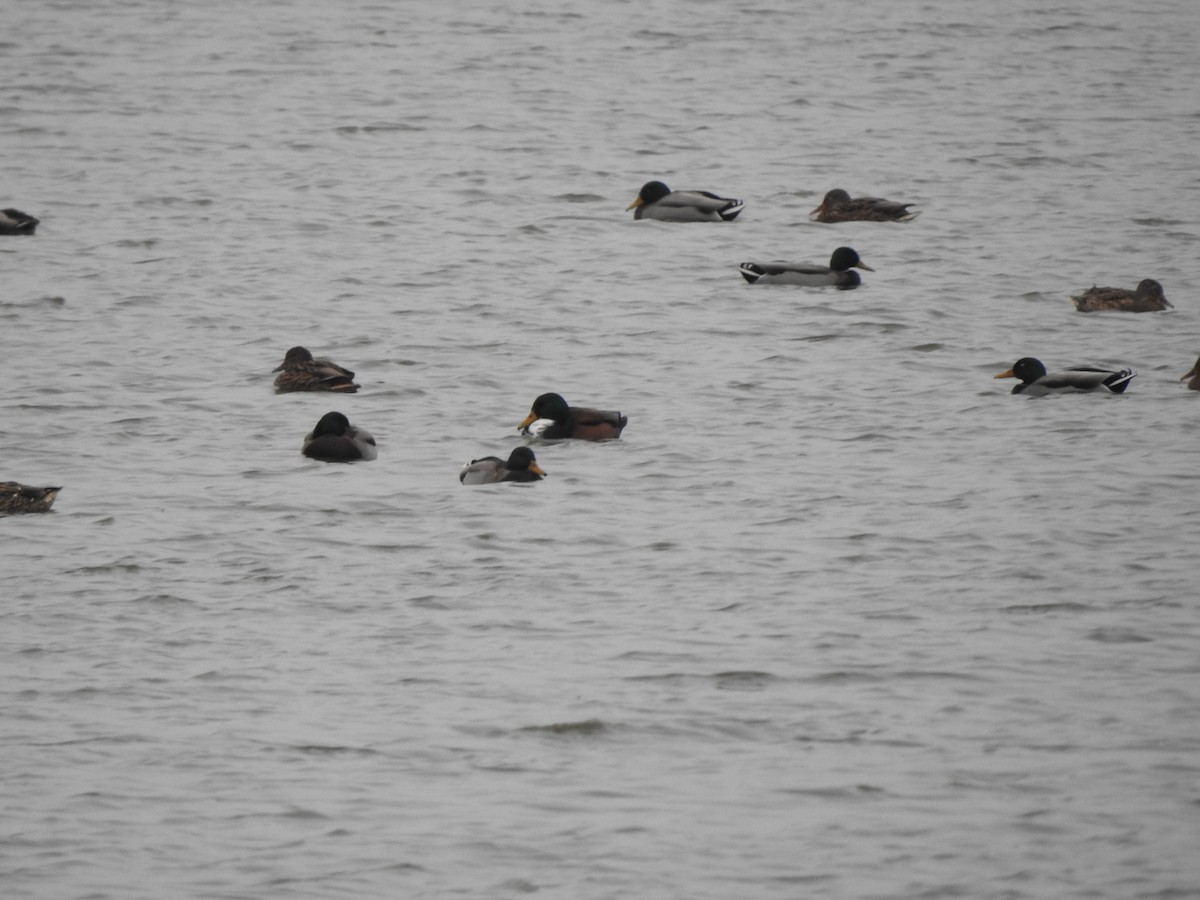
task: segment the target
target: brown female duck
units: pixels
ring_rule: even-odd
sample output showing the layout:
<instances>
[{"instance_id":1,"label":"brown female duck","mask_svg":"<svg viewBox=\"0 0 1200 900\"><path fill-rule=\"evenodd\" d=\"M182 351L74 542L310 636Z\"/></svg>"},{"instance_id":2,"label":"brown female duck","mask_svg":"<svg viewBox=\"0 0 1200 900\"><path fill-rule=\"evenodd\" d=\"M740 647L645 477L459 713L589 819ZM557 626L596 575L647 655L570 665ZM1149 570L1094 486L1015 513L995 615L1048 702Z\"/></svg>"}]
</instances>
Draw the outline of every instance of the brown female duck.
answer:
<instances>
[{"instance_id":1,"label":"brown female duck","mask_svg":"<svg viewBox=\"0 0 1200 900\"><path fill-rule=\"evenodd\" d=\"M32 487L13 482L0 482L0 515L44 512L48 511L62 488L58 487Z\"/></svg>"},{"instance_id":2,"label":"brown female duck","mask_svg":"<svg viewBox=\"0 0 1200 900\"><path fill-rule=\"evenodd\" d=\"M1144 312L1153 311L1162 311L1173 307L1165 297L1161 284L1153 279L1143 279L1134 290L1109 287L1093 287L1079 295L1072 297L1072 301L1079 312L1107 311Z\"/></svg>"},{"instance_id":3,"label":"brown female duck","mask_svg":"<svg viewBox=\"0 0 1200 900\"><path fill-rule=\"evenodd\" d=\"M306 348L298 346L287 351L283 363L272 371L280 373L274 381L276 393L307 391L327 391L343 393L355 393L360 387L353 381L354 373L326 359L316 359Z\"/></svg>"},{"instance_id":4,"label":"brown female duck","mask_svg":"<svg viewBox=\"0 0 1200 900\"><path fill-rule=\"evenodd\" d=\"M820 206L810 212L810 218L826 223L833 223L849 221L894 221L898 222L909 221L919 214L907 210L911 203L900 203L880 198L864 197L853 198L846 190L834 189L827 192Z\"/></svg>"}]
</instances>

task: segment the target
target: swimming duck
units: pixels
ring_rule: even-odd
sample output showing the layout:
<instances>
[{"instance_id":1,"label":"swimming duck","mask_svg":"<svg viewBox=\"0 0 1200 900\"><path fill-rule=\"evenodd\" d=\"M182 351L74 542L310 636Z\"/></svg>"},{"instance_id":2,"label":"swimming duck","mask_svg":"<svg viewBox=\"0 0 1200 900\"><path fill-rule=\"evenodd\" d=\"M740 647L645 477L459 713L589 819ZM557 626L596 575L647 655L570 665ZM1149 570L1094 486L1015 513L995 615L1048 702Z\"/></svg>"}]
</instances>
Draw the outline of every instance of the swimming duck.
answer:
<instances>
[{"instance_id":1,"label":"swimming duck","mask_svg":"<svg viewBox=\"0 0 1200 900\"><path fill-rule=\"evenodd\" d=\"M0 235L33 235L40 220L14 208L0 209Z\"/></svg>"},{"instance_id":2,"label":"swimming duck","mask_svg":"<svg viewBox=\"0 0 1200 900\"><path fill-rule=\"evenodd\" d=\"M672 191L661 181L651 181L642 186L638 196L626 209L636 209L634 219L653 219L678 222L708 222L733 221L745 206L741 200L721 197L707 191Z\"/></svg>"},{"instance_id":3,"label":"swimming duck","mask_svg":"<svg viewBox=\"0 0 1200 900\"><path fill-rule=\"evenodd\" d=\"M1093 367L1072 367L1061 372L1048 374L1044 365L1036 358L1020 358L1010 370L994 375L995 379L1015 377L1022 381L1011 390L1013 394L1026 394L1030 396L1043 396L1049 394L1088 392L1124 393L1136 372L1128 368L1118 371L1107 370Z\"/></svg>"},{"instance_id":4,"label":"swimming duck","mask_svg":"<svg viewBox=\"0 0 1200 900\"><path fill-rule=\"evenodd\" d=\"M545 393L536 398L528 415L517 427L524 434L549 440L565 439L570 438L597 441L618 438L627 423L627 417L618 412L586 408L570 408L562 396L555 393Z\"/></svg>"},{"instance_id":5,"label":"swimming duck","mask_svg":"<svg viewBox=\"0 0 1200 900\"><path fill-rule=\"evenodd\" d=\"M46 487L42 488L23 485L16 482L0 482L0 515L44 512L48 511L62 488L58 487Z\"/></svg>"},{"instance_id":6,"label":"swimming duck","mask_svg":"<svg viewBox=\"0 0 1200 900\"><path fill-rule=\"evenodd\" d=\"M853 198L846 190L834 189L826 193L821 204L810 213L810 218L825 223L834 223L848 221L910 221L920 213L908 212L909 203L901 203L879 198L863 197Z\"/></svg>"},{"instance_id":7,"label":"swimming duck","mask_svg":"<svg viewBox=\"0 0 1200 900\"><path fill-rule=\"evenodd\" d=\"M340 412L329 412L321 418L311 433L304 438L302 451L305 456L327 462L349 462L359 460L374 460L377 456L376 442L372 435L364 430L350 425L348 418Z\"/></svg>"},{"instance_id":8,"label":"swimming duck","mask_svg":"<svg viewBox=\"0 0 1200 900\"><path fill-rule=\"evenodd\" d=\"M1089 312L1105 310L1135 312L1162 311L1173 307L1166 299L1161 284L1153 279L1143 279L1134 290L1108 287L1093 287L1079 295L1071 298L1077 310L1083 312Z\"/></svg>"},{"instance_id":9,"label":"swimming duck","mask_svg":"<svg viewBox=\"0 0 1200 900\"><path fill-rule=\"evenodd\" d=\"M494 456L489 456L473 460L460 470L460 482L466 485L486 484L505 482L530 482L541 480L546 474L537 463L533 452L528 447L522 446L514 449L506 461Z\"/></svg>"},{"instance_id":10,"label":"swimming duck","mask_svg":"<svg viewBox=\"0 0 1200 900\"><path fill-rule=\"evenodd\" d=\"M360 386L353 382L354 373L326 359L315 359L305 347L297 346L288 350L282 364L272 371L280 373L274 381L276 393L307 391L330 391L342 393L355 393Z\"/></svg>"},{"instance_id":11,"label":"swimming duck","mask_svg":"<svg viewBox=\"0 0 1200 900\"><path fill-rule=\"evenodd\" d=\"M828 267L809 263L791 263L783 262L767 263L745 262L738 269L749 284L787 284L811 286L833 286L843 289L853 288L861 284L861 278L852 268L875 271L860 259L856 251L848 247L838 247L833 253Z\"/></svg>"},{"instance_id":12,"label":"swimming duck","mask_svg":"<svg viewBox=\"0 0 1200 900\"><path fill-rule=\"evenodd\" d=\"M1179 379L1181 381L1191 379L1186 386L1190 389L1200 391L1200 359L1198 359L1189 372Z\"/></svg>"}]
</instances>

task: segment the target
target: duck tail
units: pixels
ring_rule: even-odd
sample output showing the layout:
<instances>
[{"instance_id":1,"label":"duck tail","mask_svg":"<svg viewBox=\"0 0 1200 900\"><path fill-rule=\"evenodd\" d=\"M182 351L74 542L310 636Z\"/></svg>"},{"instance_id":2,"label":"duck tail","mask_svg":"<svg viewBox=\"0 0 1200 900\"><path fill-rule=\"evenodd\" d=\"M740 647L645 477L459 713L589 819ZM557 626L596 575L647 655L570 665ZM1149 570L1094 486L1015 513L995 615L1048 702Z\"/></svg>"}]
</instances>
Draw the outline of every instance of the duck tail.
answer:
<instances>
[{"instance_id":1,"label":"duck tail","mask_svg":"<svg viewBox=\"0 0 1200 900\"><path fill-rule=\"evenodd\" d=\"M723 221L731 221L735 219L744 208L744 204L742 200L732 200L729 204L719 211L718 214Z\"/></svg>"},{"instance_id":2,"label":"duck tail","mask_svg":"<svg viewBox=\"0 0 1200 900\"><path fill-rule=\"evenodd\" d=\"M1134 370L1127 368L1113 374L1103 381L1108 390L1114 393L1124 393L1130 382L1136 374Z\"/></svg>"},{"instance_id":3,"label":"duck tail","mask_svg":"<svg viewBox=\"0 0 1200 900\"><path fill-rule=\"evenodd\" d=\"M766 274L764 269L758 264L751 262L746 262L739 265L739 271L748 283L754 284Z\"/></svg>"}]
</instances>

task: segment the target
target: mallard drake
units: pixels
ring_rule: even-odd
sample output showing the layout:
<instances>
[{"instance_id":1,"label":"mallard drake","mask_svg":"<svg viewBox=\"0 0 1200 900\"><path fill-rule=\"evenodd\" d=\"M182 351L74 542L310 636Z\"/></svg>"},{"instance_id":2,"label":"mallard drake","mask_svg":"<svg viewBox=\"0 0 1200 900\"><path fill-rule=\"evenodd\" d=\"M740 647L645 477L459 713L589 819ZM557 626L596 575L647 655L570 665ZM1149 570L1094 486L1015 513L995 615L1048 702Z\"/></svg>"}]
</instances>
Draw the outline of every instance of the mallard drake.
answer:
<instances>
[{"instance_id":1,"label":"mallard drake","mask_svg":"<svg viewBox=\"0 0 1200 900\"><path fill-rule=\"evenodd\" d=\"M597 441L618 438L627 423L627 417L618 412L586 408L570 408L564 398L556 393L545 393L536 398L528 415L517 427L524 434L549 440L566 439L570 438Z\"/></svg>"},{"instance_id":2,"label":"mallard drake","mask_svg":"<svg viewBox=\"0 0 1200 900\"><path fill-rule=\"evenodd\" d=\"M810 218L825 223L833 223L849 221L910 221L920 213L909 212L910 203L901 203L879 198L863 197L853 198L846 190L834 189L826 193L821 204L810 213Z\"/></svg>"},{"instance_id":3,"label":"mallard drake","mask_svg":"<svg viewBox=\"0 0 1200 900\"><path fill-rule=\"evenodd\" d=\"M1042 362L1034 358L1020 358L1012 368L993 377L997 379L1014 377L1020 379L1020 383L1014 386L1011 393L1038 396L1050 394L1088 392L1124 393L1136 372L1128 368L1118 371L1089 367L1072 367L1060 372L1049 374Z\"/></svg>"},{"instance_id":4,"label":"mallard drake","mask_svg":"<svg viewBox=\"0 0 1200 900\"><path fill-rule=\"evenodd\" d=\"M1178 380L1183 381L1190 379L1187 386L1190 389L1200 391L1200 358L1187 373Z\"/></svg>"},{"instance_id":5,"label":"mallard drake","mask_svg":"<svg viewBox=\"0 0 1200 900\"><path fill-rule=\"evenodd\" d=\"M354 373L326 359L315 359L305 347L297 346L288 350L282 364L272 371L281 373L275 378L274 385L276 393L307 391L329 391L343 393L355 393L360 387L353 381Z\"/></svg>"},{"instance_id":6,"label":"mallard drake","mask_svg":"<svg viewBox=\"0 0 1200 900\"><path fill-rule=\"evenodd\" d=\"M530 448L523 446L514 449L506 461L492 455L476 459L465 465L460 472L460 483L467 485L485 484L505 482L530 482L541 480L546 474L537 463L534 454Z\"/></svg>"},{"instance_id":7,"label":"mallard drake","mask_svg":"<svg viewBox=\"0 0 1200 900\"><path fill-rule=\"evenodd\" d=\"M741 200L721 197L706 191L672 191L661 181L651 181L642 186L638 196L627 208L635 210L634 219L652 219L677 222L708 222L733 221L745 206Z\"/></svg>"},{"instance_id":8,"label":"mallard drake","mask_svg":"<svg viewBox=\"0 0 1200 900\"><path fill-rule=\"evenodd\" d=\"M1090 312L1106 310L1133 312L1162 311L1173 307L1166 299L1161 285L1155 279L1142 279L1134 290L1108 287L1093 287L1071 298L1077 310L1083 312Z\"/></svg>"},{"instance_id":9,"label":"mallard drake","mask_svg":"<svg viewBox=\"0 0 1200 900\"><path fill-rule=\"evenodd\" d=\"M19 210L11 208L0 210L0 235L33 235L39 223L38 219Z\"/></svg>"},{"instance_id":10,"label":"mallard drake","mask_svg":"<svg viewBox=\"0 0 1200 900\"><path fill-rule=\"evenodd\" d=\"M816 264L779 262L769 263L745 262L738 269L749 284L786 284L812 286L833 286L843 289L853 288L861 284L861 278L852 268L875 271L862 261L854 249L847 247L839 247L832 253L829 266L821 266Z\"/></svg>"},{"instance_id":11,"label":"mallard drake","mask_svg":"<svg viewBox=\"0 0 1200 900\"><path fill-rule=\"evenodd\" d=\"M321 418L311 433L304 438L302 451L305 456L327 462L348 462L360 460L374 460L377 456L376 441L370 433L351 425L347 417L339 412L329 412Z\"/></svg>"},{"instance_id":12,"label":"mallard drake","mask_svg":"<svg viewBox=\"0 0 1200 900\"><path fill-rule=\"evenodd\" d=\"M48 511L62 488L58 487L35 487L23 485L16 482L0 482L0 514L16 514L44 512Z\"/></svg>"}]
</instances>

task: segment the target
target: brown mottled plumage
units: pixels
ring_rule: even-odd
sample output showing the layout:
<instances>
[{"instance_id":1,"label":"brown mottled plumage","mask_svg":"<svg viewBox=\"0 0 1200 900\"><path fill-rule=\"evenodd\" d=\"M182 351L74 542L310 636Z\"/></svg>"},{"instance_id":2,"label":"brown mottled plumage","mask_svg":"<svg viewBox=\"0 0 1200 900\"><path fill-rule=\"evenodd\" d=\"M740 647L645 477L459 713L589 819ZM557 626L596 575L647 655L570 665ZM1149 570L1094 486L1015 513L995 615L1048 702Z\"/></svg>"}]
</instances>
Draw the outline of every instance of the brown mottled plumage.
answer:
<instances>
[{"instance_id":1,"label":"brown mottled plumage","mask_svg":"<svg viewBox=\"0 0 1200 900\"><path fill-rule=\"evenodd\" d=\"M62 488L58 487L32 487L13 482L0 482L0 514L14 514L44 512L48 511Z\"/></svg>"},{"instance_id":2,"label":"brown mottled plumage","mask_svg":"<svg viewBox=\"0 0 1200 900\"><path fill-rule=\"evenodd\" d=\"M910 203L901 203L879 198L864 197L852 198L847 191L840 189L833 189L826 194L821 204L810 213L810 218L826 223L834 223L848 221L893 221L900 222L912 220L919 213L909 212Z\"/></svg>"},{"instance_id":3,"label":"brown mottled plumage","mask_svg":"<svg viewBox=\"0 0 1200 900\"><path fill-rule=\"evenodd\" d=\"M1152 279L1143 279L1134 290L1108 287L1093 287L1071 299L1077 310L1082 312L1109 311L1143 312L1154 311L1162 311L1173 307L1166 299L1161 284Z\"/></svg>"},{"instance_id":4,"label":"brown mottled plumage","mask_svg":"<svg viewBox=\"0 0 1200 900\"><path fill-rule=\"evenodd\" d=\"M315 359L306 348L297 346L288 351L282 364L273 371L281 373L275 378L274 385L277 393L304 391L327 391L343 393L356 393L360 386L353 382L354 373L326 359Z\"/></svg>"}]
</instances>

